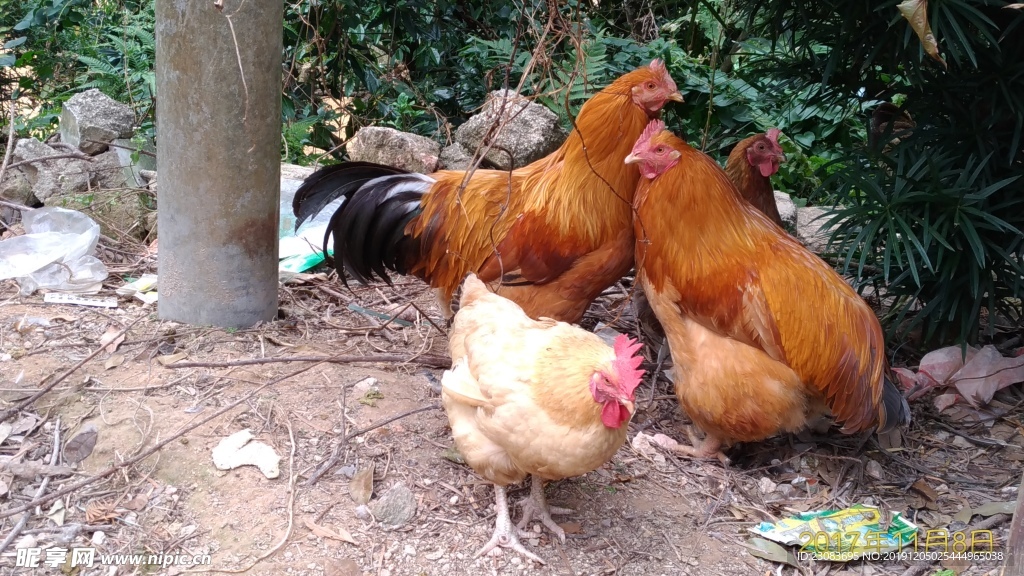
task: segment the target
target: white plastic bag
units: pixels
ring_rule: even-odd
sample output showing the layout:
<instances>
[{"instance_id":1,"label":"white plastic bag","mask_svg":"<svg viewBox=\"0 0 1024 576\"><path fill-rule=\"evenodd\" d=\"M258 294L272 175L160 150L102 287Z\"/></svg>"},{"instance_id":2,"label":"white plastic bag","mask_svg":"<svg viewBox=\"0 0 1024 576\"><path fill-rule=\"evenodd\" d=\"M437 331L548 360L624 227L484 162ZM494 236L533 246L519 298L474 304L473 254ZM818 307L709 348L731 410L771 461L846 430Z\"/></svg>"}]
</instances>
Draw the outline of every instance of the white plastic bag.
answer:
<instances>
[{"instance_id":1,"label":"white plastic bag","mask_svg":"<svg viewBox=\"0 0 1024 576\"><path fill-rule=\"evenodd\" d=\"M41 288L58 291L81 293L94 293L98 291L108 274L104 264L93 256L99 238L100 228L96 222L81 212L55 207L23 211L22 220L27 234L0 242L0 279L15 278L19 284L23 295L28 295Z\"/></svg>"}]
</instances>

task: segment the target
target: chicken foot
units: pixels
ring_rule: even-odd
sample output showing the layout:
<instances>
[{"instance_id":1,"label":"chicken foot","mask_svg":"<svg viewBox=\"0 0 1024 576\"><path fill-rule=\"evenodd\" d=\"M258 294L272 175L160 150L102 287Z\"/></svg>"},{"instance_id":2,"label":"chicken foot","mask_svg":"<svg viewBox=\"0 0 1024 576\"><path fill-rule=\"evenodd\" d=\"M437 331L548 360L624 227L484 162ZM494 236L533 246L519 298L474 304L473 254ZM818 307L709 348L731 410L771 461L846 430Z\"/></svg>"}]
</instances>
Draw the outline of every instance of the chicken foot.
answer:
<instances>
[{"instance_id":1,"label":"chicken foot","mask_svg":"<svg viewBox=\"0 0 1024 576\"><path fill-rule=\"evenodd\" d=\"M495 522L495 530L490 540L474 556L479 557L485 554L492 556L497 556L501 554L501 548L508 548L542 565L547 564L541 558L527 550L520 541L513 527L509 513L506 491L502 486L494 485L495 497L495 505L497 516Z\"/></svg>"},{"instance_id":2,"label":"chicken foot","mask_svg":"<svg viewBox=\"0 0 1024 576\"><path fill-rule=\"evenodd\" d=\"M523 517L517 525L520 536L525 536L530 534L525 528L531 520L535 517L564 543L565 539L565 531L551 518L551 514L569 514L575 512L570 509L551 506L547 505L543 490L543 479L533 474L530 497L521 502L523 509Z\"/></svg>"},{"instance_id":3,"label":"chicken foot","mask_svg":"<svg viewBox=\"0 0 1024 576\"><path fill-rule=\"evenodd\" d=\"M716 457L725 465L729 465L729 459L721 450L722 444L719 439L707 433L704 440L700 440L696 435L692 427L687 429L687 435L692 446L688 446L680 444L673 446L671 449L674 453L691 458L709 458Z\"/></svg>"}]
</instances>

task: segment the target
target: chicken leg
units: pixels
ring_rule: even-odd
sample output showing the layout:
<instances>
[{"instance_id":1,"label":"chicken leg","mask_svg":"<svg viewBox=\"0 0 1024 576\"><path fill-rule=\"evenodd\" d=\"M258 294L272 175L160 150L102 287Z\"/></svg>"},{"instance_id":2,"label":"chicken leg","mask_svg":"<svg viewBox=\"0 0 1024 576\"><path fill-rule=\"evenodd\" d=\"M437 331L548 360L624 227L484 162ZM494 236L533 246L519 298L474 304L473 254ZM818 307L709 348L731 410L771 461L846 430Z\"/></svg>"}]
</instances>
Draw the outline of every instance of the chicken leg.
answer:
<instances>
[{"instance_id":1,"label":"chicken leg","mask_svg":"<svg viewBox=\"0 0 1024 576\"><path fill-rule=\"evenodd\" d=\"M530 498L522 501L523 517L517 525L520 535L526 535L525 527L535 517L564 543L565 539L564 530L551 518L551 514L570 514L573 510L559 507L547 506L543 490L543 479L533 474L532 479Z\"/></svg>"},{"instance_id":2,"label":"chicken leg","mask_svg":"<svg viewBox=\"0 0 1024 576\"><path fill-rule=\"evenodd\" d=\"M684 456L692 458L709 458L716 457L725 465L729 465L729 459L721 450L722 444L719 439L707 433L702 441L699 439L692 428L687 428L687 435L692 446L687 446L680 444L673 446L671 450L675 453Z\"/></svg>"},{"instance_id":3,"label":"chicken leg","mask_svg":"<svg viewBox=\"0 0 1024 576\"><path fill-rule=\"evenodd\" d=\"M478 557L486 554L493 556L501 555L501 548L509 548L522 555L542 565L546 564L541 558L525 549L519 540L516 532L513 528L508 509L507 497L505 488L494 484L496 514L495 529L491 539L474 555Z\"/></svg>"}]
</instances>

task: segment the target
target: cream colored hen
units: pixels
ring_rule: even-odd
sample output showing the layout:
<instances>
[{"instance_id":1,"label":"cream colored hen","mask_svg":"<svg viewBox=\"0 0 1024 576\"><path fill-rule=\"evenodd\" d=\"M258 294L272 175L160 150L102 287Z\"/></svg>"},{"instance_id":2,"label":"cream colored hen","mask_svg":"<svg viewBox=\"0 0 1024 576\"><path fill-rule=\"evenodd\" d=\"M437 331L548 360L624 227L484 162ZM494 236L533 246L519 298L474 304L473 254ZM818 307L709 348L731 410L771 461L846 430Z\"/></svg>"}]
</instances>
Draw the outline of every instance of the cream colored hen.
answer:
<instances>
[{"instance_id":1,"label":"cream colored hen","mask_svg":"<svg viewBox=\"0 0 1024 576\"><path fill-rule=\"evenodd\" d=\"M468 464L480 475L494 484L497 514L494 536L476 555L500 553L500 547L510 548L539 563L544 562L522 546L517 535L535 515L564 542L564 532L551 518L550 513L569 512L547 507L543 493L543 481L567 478L594 470L609 460L625 440L627 424L633 413L634 390L641 380L639 343L620 335L612 348L596 335L569 324L548 319L531 320L516 303L492 293L475 275L469 274L464 284L459 308L450 331L450 351L455 365L442 377L442 401L451 424L455 445ZM532 475L531 497L524 502L524 516L514 531L509 517L505 486L523 481L527 475Z\"/></svg>"}]
</instances>

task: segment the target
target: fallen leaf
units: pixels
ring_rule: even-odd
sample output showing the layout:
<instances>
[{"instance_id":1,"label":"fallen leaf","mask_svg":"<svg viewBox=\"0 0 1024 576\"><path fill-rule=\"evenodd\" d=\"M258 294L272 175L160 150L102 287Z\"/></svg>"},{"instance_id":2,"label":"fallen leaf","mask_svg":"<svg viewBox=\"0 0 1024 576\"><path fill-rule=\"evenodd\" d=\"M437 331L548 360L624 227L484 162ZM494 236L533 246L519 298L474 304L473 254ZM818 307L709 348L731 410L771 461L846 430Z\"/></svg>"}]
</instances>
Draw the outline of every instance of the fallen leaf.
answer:
<instances>
[{"instance_id":1,"label":"fallen leaf","mask_svg":"<svg viewBox=\"0 0 1024 576\"><path fill-rule=\"evenodd\" d=\"M920 40L924 51L931 57L942 64L944 68L948 67L945 61L939 53L937 41L933 34L928 21L927 12L927 0L905 0L897 6L901 13L908 21Z\"/></svg>"},{"instance_id":2,"label":"fallen leaf","mask_svg":"<svg viewBox=\"0 0 1024 576\"><path fill-rule=\"evenodd\" d=\"M11 435L13 428L12 424L8 422L2 422L0 425L0 446Z\"/></svg>"},{"instance_id":3,"label":"fallen leaf","mask_svg":"<svg viewBox=\"0 0 1024 576\"><path fill-rule=\"evenodd\" d=\"M160 356L156 358L157 362L164 366L170 365L187 357L187 353L183 352L178 353Z\"/></svg>"},{"instance_id":4,"label":"fallen leaf","mask_svg":"<svg viewBox=\"0 0 1024 576\"><path fill-rule=\"evenodd\" d=\"M123 331L111 325L100 338L100 346L109 353L114 353L119 345L125 340L125 334L121 333Z\"/></svg>"},{"instance_id":5,"label":"fallen leaf","mask_svg":"<svg viewBox=\"0 0 1024 576\"><path fill-rule=\"evenodd\" d=\"M62 499L56 499L53 503L46 516L58 526L63 526L65 517L67 512Z\"/></svg>"},{"instance_id":6,"label":"fallen leaf","mask_svg":"<svg viewBox=\"0 0 1024 576\"><path fill-rule=\"evenodd\" d=\"M0 497L2 497L6 496L9 491L9 486L6 482L1 479L0 480Z\"/></svg>"},{"instance_id":7,"label":"fallen leaf","mask_svg":"<svg viewBox=\"0 0 1024 576\"><path fill-rule=\"evenodd\" d=\"M303 522L311 531L315 536L342 541L357 545L357 543L348 531L340 527L334 530L318 525L311 519L306 517Z\"/></svg>"},{"instance_id":8,"label":"fallen leaf","mask_svg":"<svg viewBox=\"0 0 1024 576\"><path fill-rule=\"evenodd\" d=\"M1005 5L1004 8L1009 9L1024 9L1024 3L1014 3L1012 4Z\"/></svg>"},{"instance_id":9,"label":"fallen leaf","mask_svg":"<svg viewBox=\"0 0 1024 576\"><path fill-rule=\"evenodd\" d=\"M372 461L368 467L358 470L352 477L349 484L349 492L352 499L356 504L367 504L370 500L373 490L373 483L374 465Z\"/></svg>"},{"instance_id":10,"label":"fallen leaf","mask_svg":"<svg viewBox=\"0 0 1024 576\"><path fill-rule=\"evenodd\" d=\"M77 320L78 318L68 315L59 314L50 317L49 319L51 322L57 320L68 322L72 322Z\"/></svg>"},{"instance_id":11,"label":"fallen leaf","mask_svg":"<svg viewBox=\"0 0 1024 576\"><path fill-rule=\"evenodd\" d=\"M104 368L108 370L115 368L123 364L126 358L124 354L119 353L111 356L104 364Z\"/></svg>"},{"instance_id":12,"label":"fallen leaf","mask_svg":"<svg viewBox=\"0 0 1024 576\"><path fill-rule=\"evenodd\" d=\"M26 434L33 430L38 422L34 416L30 415L25 415L18 419L13 425L10 434L13 435L17 435Z\"/></svg>"},{"instance_id":13,"label":"fallen leaf","mask_svg":"<svg viewBox=\"0 0 1024 576\"><path fill-rule=\"evenodd\" d=\"M66 443L64 449L64 457L66 461L72 464L80 462L87 458L92 453L98 438L98 430L94 424L88 423L82 427L81 431Z\"/></svg>"},{"instance_id":14,"label":"fallen leaf","mask_svg":"<svg viewBox=\"0 0 1024 576\"><path fill-rule=\"evenodd\" d=\"M773 562L785 564L795 567L799 567L795 557L790 551L778 544L762 538L750 538L744 545L749 551L751 555Z\"/></svg>"},{"instance_id":15,"label":"fallen leaf","mask_svg":"<svg viewBox=\"0 0 1024 576\"><path fill-rule=\"evenodd\" d=\"M955 520L965 524L969 523L972 517L976 515L987 517L997 514L1013 514L1017 503L1011 500L1010 502L989 502L981 505L976 508L966 506L952 518Z\"/></svg>"},{"instance_id":16,"label":"fallen leaf","mask_svg":"<svg viewBox=\"0 0 1024 576\"><path fill-rule=\"evenodd\" d=\"M911 484L911 488L919 493L932 502L934 502L938 499L939 495L935 490L922 479L920 479Z\"/></svg>"},{"instance_id":17,"label":"fallen leaf","mask_svg":"<svg viewBox=\"0 0 1024 576\"><path fill-rule=\"evenodd\" d=\"M1024 382L1024 357L1004 358L994 346L989 345L984 347L954 375L949 379L960 394L970 403L975 406L987 405L998 390L1017 383Z\"/></svg>"}]
</instances>

